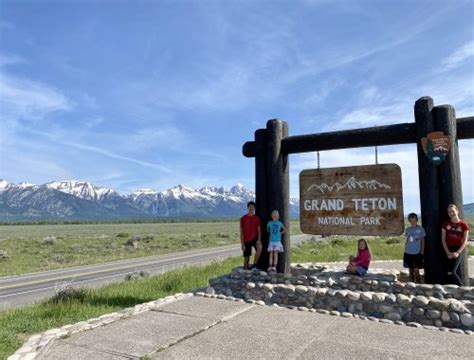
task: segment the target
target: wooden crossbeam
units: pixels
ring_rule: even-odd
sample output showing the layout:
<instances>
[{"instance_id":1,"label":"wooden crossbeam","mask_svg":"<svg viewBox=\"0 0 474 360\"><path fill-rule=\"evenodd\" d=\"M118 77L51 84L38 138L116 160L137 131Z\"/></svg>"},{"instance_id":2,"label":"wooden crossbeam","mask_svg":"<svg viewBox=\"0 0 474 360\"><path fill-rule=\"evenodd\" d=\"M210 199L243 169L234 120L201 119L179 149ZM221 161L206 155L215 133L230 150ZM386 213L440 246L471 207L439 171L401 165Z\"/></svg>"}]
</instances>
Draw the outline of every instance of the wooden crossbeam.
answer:
<instances>
[{"instance_id":1,"label":"wooden crossbeam","mask_svg":"<svg viewBox=\"0 0 474 360\"><path fill-rule=\"evenodd\" d=\"M415 123L398 124L382 126L332 132L292 136L287 137L282 140L282 152L286 154L291 154L318 151L352 148L416 143L416 136ZM469 139L474 138L474 117L464 117L462 118L457 118L457 135L458 139ZM243 144L243 155L246 157L255 157L256 149L254 140Z\"/></svg>"}]
</instances>

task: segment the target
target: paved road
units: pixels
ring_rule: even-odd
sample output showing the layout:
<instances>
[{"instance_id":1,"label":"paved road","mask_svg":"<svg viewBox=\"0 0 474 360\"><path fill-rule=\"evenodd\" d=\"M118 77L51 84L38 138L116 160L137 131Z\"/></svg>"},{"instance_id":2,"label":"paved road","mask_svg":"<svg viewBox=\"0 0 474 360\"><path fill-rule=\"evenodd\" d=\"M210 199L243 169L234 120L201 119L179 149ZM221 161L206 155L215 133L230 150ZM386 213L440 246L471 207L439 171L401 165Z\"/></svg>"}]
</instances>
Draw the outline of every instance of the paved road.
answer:
<instances>
[{"instance_id":1,"label":"paved road","mask_svg":"<svg viewBox=\"0 0 474 360\"><path fill-rule=\"evenodd\" d=\"M52 271L0 278L0 309L15 308L48 298L54 294L57 288L71 283L87 287L97 287L108 283L122 281L126 274L134 271L145 270L152 274L155 274L187 265L203 264L218 259L222 259L241 254L240 244L231 245L156 256L129 259L113 262L61 269ZM294 244L312 237L308 235L296 235L291 237Z\"/></svg>"}]
</instances>

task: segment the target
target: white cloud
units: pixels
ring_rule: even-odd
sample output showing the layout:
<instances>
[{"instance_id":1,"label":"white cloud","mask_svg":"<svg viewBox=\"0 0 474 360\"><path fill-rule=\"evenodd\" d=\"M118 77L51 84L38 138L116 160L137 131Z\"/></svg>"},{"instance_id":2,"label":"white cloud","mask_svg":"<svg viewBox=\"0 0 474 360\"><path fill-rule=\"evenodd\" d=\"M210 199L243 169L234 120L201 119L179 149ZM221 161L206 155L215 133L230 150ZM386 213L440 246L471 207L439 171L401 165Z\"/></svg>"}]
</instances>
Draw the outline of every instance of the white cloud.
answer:
<instances>
[{"instance_id":1,"label":"white cloud","mask_svg":"<svg viewBox=\"0 0 474 360\"><path fill-rule=\"evenodd\" d=\"M448 71L460 66L465 63L466 60L474 56L474 40L472 40L467 42L455 50L452 54L442 61L442 71Z\"/></svg>"},{"instance_id":2,"label":"white cloud","mask_svg":"<svg viewBox=\"0 0 474 360\"><path fill-rule=\"evenodd\" d=\"M39 120L43 118L47 115L57 111L68 111L72 109L74 105L63 93L56 89L43 83L17 77L1 72L0 75L0 105L2 118L14 120Z\"/></svg>"}]
</instances>

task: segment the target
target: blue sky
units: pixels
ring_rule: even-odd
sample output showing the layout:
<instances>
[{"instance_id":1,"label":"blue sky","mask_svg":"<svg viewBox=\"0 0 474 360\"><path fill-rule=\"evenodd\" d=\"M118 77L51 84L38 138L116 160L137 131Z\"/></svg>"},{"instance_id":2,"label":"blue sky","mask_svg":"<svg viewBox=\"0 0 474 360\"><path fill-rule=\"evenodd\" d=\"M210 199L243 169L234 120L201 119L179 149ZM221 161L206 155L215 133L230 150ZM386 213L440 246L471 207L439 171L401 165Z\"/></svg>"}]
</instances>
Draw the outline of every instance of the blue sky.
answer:
<instances>
[{"instance_id":1,"label":"blue sky","mask_svg":"<svg viewBox=\"0 0 474 360\"><path fill-rule=\"evenodd\" d=\"M241 155L241 145L272 117L287 120L292 135L413 121L413 104L420 96L430 95L437 104L454 104L458 117L474 115L474 1L232 1L111 1L52 1L0 0L0 94L1 136L0 177L13 182L25 181L35 183L70 179L85 180L126 193L139 188L166 189L180 183L195 187L210 185L229 187L238 182L254 187L254 163ZM379 162L397 162L402 168L406 212L418 208L416 145L379 147ZM321 152L321 166L326 167L374 163L373 148ZM474 202L474 140L460 141L465 202ZM298 196L298 174L302 169L316 167L316 154L291 155L291 195Z\"/></svg>"}]
</instances>

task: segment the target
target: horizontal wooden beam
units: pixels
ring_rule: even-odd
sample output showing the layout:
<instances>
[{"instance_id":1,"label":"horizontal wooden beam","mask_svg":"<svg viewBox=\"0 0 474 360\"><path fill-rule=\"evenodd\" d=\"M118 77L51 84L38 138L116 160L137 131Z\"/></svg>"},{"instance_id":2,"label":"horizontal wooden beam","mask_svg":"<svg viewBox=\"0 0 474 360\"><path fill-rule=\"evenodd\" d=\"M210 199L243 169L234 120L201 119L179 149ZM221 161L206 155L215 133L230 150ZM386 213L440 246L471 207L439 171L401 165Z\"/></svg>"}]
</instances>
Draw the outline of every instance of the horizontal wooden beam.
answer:
<instances>
[{"instance_id":1,"label":"horizontal wooden beam","mask_svg":"<svg viewBox=\"0 0 474 360\"><path fill-rule=\"evenodd\" d=\"M282 152L288 154L341 149L363 147L391 145L416 143L415 123L407 123L403 124L399 124L358 129L305 135L291 136L287 137L282 140ZM474 117L457 118L457 129L458 139L467 139L474 138ZM243 155L247 157L255 157L255 142L246 142L243 146Z\"/></svg>"},{"instance_id":2,"label":"horizontal wooden beam","mask_svg":"<svg viewBox=\"0 0 474 360\"><path fill-rule=\"evenodd\" d=\"M474 138L474 117L464 117L462 118L458 118L456 119L457 127L457 138L460 139L470 139Z\"/></svg>"}]
</instances>

